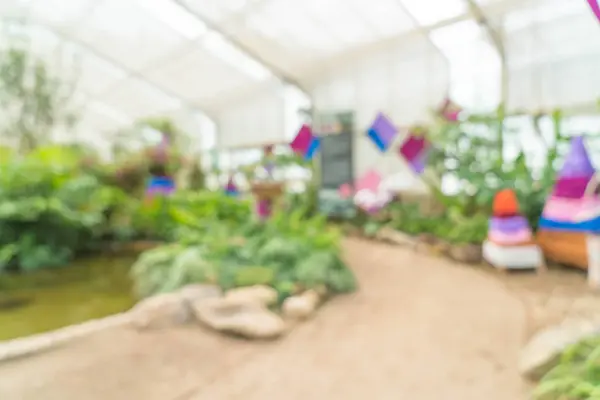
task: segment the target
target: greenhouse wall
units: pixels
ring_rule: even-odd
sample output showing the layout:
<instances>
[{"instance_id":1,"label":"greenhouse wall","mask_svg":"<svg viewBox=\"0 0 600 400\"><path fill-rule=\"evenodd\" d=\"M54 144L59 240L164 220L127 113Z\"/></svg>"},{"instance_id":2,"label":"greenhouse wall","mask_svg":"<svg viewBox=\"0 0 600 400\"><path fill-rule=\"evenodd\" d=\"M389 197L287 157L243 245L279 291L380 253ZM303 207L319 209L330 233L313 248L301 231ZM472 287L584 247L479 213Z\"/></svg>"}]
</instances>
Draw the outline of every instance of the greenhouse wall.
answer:
<instances>
[{"instance_id":1,"label":"greenhouse wall","mask_svg":"<svg viewBox=\"0 0 600 400\"><path fill-rule=\"evenodd\" d=\"M586 2L565 2L549 1L534 8L525 8L512 13L502 20L509 73L508 105L510 110L527 110L531 111L546 110L558 107L564 108L588 110L598 101L600 93L600 33L598 22L588 8Z\"/></svg>"},{"instance_id":2,"label":"greenhouse wall","mask_svg":"<svg viewBox=\"0 0 600 400\"><path fill-rule=\"evenodd\" d=\"M433 109L439 106L447 94L449 81L447 61L440 52L424 35L407 41L360 55L356 59L323 71L320 78L316 78L310 90L315 110L323 112L351 110L355 112L355 175L359 176L373 167L385 175L396 174L398 183L403 182L412 188L421 190L422 186L414 177L404 161L393 150L382 156L365 133L378 112L383 112L400 128L430 122ZM398 139L402 139L408 132L402 128ZM416 79L426 71L427 79Z\"/></svg>"}]
</instances>

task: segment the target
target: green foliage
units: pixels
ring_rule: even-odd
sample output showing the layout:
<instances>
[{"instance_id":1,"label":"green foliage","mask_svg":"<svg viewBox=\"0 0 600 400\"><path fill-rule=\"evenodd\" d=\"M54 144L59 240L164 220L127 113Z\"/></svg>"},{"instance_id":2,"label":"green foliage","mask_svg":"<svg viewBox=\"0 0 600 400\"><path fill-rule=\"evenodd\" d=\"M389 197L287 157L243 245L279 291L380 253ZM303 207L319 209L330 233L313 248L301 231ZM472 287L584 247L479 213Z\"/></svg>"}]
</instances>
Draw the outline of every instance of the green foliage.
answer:
<instances>
[{"instance_id":1,"label":"green foliage","mask_svg":"<svg viewBox=\"0 0 600 400\"><path fill-rule=\"evenodd\" d=\"M132 275L139 295L143 296L173 290L188 283L199 282L216 282L225 289L256 284L273 285L280 294L280 300L291 294L299 287L326 287L335 292L347 292L355 289L356 282L352 273L341 260L339 255L340 231L329 226L323 216L305 219L301 212L289 214L278 213L265 223L249 218L249 205L221 194L196 194L196 197L219 199L214 210L209 210L208 203L198 207L204 214L180 210L178 224L185 227L177 232L178 247L167 246L156 249L142 255L132 269ZM181 263L180 258L187 254L189 248L196 249L191 258L196 261ZM201 269L202 273L191 272ZM207 269L212 273L206 274Z\"/></svg>"},{"instance_id":2,"label":"green foliage","mask_svg":"<svg viewBox=\"0 0 600 400\"><path fill-rule=\"evenodd\" d=\"M507 127L501 108L496 115L474 115L464 122L442 122L430 132L430 139L436 144L428 160L436 182L444 175L451 175L461 184L458 193L440 198L447 208L466 217L483 213L489 214L494 196L499 190L507 188L514 189L520 202L521 210L535 229L545 201L554 183L556 162L559 155L558 149L569 141L561 131L562 114L558 111L550 115L553 125L553 138L549 141L544 140L540 126L541 115L531 117L531 125L545 148L545 159L542 168L535 168L522 148L514 159L508 161L504 154L504 142L512 138L519 142L520 130L512 130ZM430 182L434 189L438 189L437 185Z\"/></svg>"},{"instance_id":3,"label":"green foliage","mask_svg":"<svg viewBox=\"0 0 600 400\"><path fill-rule=\"evenodd\" d=\"M600 399L600 337L596 336L584 340L569 347L562 355L561 362L544 377L537 388L535 389L533 398L536 400L593 400Z\"/></svg>"},{"instance_id":4,"label":"green foliage","mask_svg":"<svg viewBox=\"0 0 600 400\"><path fill-rule=\"evenodd\" d=\"M63 265L73 258L76 253L90 249L107 232L110 213L124 202L125 195L116 189L101 184L95 177L79 171L77 154L73 150L57 147L37 149L26 157L16 158L0 165L0 270L13 266L26 270Z\"/></svg>"},{"instance_id":5,"label":"green foliage","mask_svg":"<svg viewBox=\"0 0 600 400\"><path fill-rule=\"evenodd\" d=\"M20 152L25 153L50 142L53 129L57 127L68 128L75 124L76 118L71 105L71 101L74 85L61 79L59 75L50 69L43 59L35 56L26 47L16 43L10 43L8 47L0 50L0 106L3 111L0 120L0 135L14 139Z\"/></svg>"},{"instance_id":6,"label":"green foliage","mask_svg":"<svg viewBox=\"0 0 600 400\"><path fill-rule=\"evenodd\" d=\"M239 269L236 271L234 280L235 282L235 286L242 287L242 286L263 285L272 285L275 281L275 271L273 268L256 266L248 266Z\"/></svg>"},{"instance_id":7,"label":"green foliage","mask_svg":"<svg viewBox=\"0 0 600 400\"><path fill-rule=\"evenodd\" d=\"M435 144L428 159L429 168L423 178L434 196L444 207L445 213L441 215L425 215L418 204L391 203L377 215L371 217L361 213L352 222L362 228L366 236L374 236L381 227L386 226L414 235L430 234L453 243L480 243L486 238L493 199L498 190L509 188L514 190L519 200L520 210L526 217L535 231L545 202L555 182L555 170L561 146L565 146L569 139L561 132L562 116L558 111L546 116L531 116L530 123L545 148L545 159L543 165L537 168L522 149L513 160L506 160L503 149L505 140L521 135L521 131L508 129L504 119L503 109L499 109L497 114L489 115L476 115L463 122L452 122L442 121L428 133L429 139ZM459 184L458 191L449 196L441 192L441 179L445 176L452 176ZM545 140L540 127L541 117L547 117L552 121L553 137L549 140Z\"/></svg>"}]
</instances>

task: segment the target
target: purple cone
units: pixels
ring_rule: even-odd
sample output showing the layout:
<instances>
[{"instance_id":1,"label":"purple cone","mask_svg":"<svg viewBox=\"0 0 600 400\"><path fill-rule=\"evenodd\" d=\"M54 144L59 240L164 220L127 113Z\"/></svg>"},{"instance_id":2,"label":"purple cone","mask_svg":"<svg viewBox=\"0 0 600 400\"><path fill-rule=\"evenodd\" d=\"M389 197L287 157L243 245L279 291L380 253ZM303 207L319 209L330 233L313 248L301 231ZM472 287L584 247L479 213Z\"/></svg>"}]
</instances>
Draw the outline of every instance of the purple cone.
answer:
<instances>
[{"instance_id":1,"label":"purple cone","mask_svg":"<svg viewBox=\"0 0 600 400\"><path fill-rule=\"evenodd\" d=\"M585 145L584 140L582 136L572 138L571 143L571 147L567 155L562 169L559 174L559 180L563 178L590 178L595 174L595 170L590 161Z\"/></svg>"}]
</instances>

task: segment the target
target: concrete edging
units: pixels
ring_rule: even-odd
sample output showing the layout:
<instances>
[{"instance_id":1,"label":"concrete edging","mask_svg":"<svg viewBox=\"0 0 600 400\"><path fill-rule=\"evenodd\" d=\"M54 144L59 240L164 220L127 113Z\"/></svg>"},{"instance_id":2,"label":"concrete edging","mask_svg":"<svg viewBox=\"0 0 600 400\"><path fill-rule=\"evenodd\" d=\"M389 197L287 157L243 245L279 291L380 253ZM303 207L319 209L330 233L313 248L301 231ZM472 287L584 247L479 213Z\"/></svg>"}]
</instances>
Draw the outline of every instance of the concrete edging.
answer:
<instances>
[{"instance_id":1,"label":"concrete edging","mask_svg":"<svg viewBox=\"0 0 600 400\"><path fill-rule=\"evenodd\" d=\"M130 323L131 317L128 312L124 312L106 317L88 321L79 324L67 326L53 331L0 342L0 363L22 357L31 355L54 348L69 342L109 328L120 326Z\"/></svg>"}]
</instances>

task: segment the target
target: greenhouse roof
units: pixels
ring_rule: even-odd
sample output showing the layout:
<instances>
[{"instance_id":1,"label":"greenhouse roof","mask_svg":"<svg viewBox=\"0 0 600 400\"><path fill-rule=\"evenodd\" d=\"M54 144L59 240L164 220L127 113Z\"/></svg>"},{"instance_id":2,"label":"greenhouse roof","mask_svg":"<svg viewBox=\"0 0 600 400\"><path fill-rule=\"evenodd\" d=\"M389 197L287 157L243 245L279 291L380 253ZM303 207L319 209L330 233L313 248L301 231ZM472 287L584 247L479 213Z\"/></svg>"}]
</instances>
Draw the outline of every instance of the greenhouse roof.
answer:
<instances>
[{"instance_id":1,"label":"greenhouse roof","mask_svg":"<svg viewBox=\"0 0 600 400\"><path fill-rule=\"evenodd\" d=\"M401 124L422 120L419 112L402 103L423 94L413 107L430 108L448 93L449 87L471 79L471 87L462 91L473 103L497 104L510 86L520 89L517 97L512 90L506 99L513 108L588 104L600 94L600 26L584 0L174 0L2 0L0 8L4 28L10 35L27 37L36 51L50 57L59 49L77 60L79 96L86 102L86 127L109 129L148 115L171 115L196 125L207 123L197 121L208 116L220 129L219 143L225 147L284 139L280 131L294 129L286 118L310 99L316 105L335 109L351 107L365 111L359 122L364 126L378 108L401 116ZM511 80L502 82L500 76L503 69L511 70ZM309 99L289 101L292 91L297 98L307 95ZM575 81L566 80L571 76L589 76ZM409 90L410 96L395 93Z\"/></svg>"}]
</instances>

